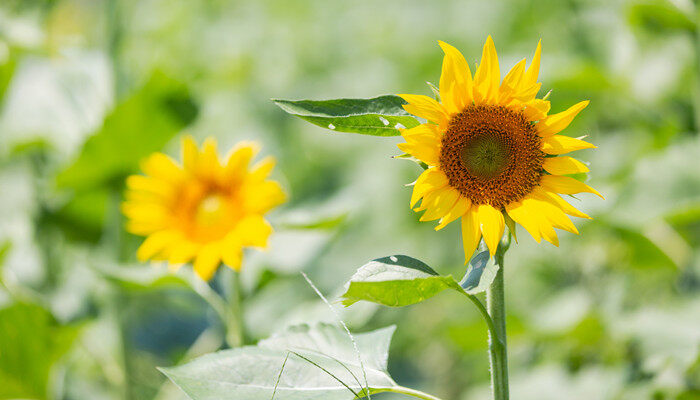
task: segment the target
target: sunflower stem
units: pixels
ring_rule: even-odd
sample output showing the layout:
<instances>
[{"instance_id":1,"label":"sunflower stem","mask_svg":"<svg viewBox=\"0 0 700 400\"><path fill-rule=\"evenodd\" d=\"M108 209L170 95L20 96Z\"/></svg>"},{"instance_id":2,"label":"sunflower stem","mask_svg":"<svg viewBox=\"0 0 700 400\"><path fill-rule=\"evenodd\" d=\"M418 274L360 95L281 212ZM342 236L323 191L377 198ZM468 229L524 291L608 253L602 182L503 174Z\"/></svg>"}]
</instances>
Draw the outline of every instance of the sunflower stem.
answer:
<instances>
[{"instance_id":1,"label":"sunflower stem","mask_svg":"<svg viewBox=\"0 0 700 400\"><path fill-rule=\"evenodd\" d=\"M243 325L242 304L242 287L240 277L240 273L236 271L231 271L228 297L229 302L230 314L233 320L227 326L226 338L228 345L232 348L243 346L245 343L245 337Z\"/></svg>"},{"instance_id":2,"label":"sunflower stem","mask_svg":"<svg viewBox=\"0 0 700 400\"><path fill-rule=\"evenodd\" d=\"M506 328L505 295L504 284L504 256L510 244L510 232L506 232L499 246L495 256L495 260L499 267L495 278L491 285L486 292L487 306L487 310L494 324L494 332L489 331L489 353L491 376L491 381L494 400L507 400L509 397Z\"/></svg>"}]
</instances>

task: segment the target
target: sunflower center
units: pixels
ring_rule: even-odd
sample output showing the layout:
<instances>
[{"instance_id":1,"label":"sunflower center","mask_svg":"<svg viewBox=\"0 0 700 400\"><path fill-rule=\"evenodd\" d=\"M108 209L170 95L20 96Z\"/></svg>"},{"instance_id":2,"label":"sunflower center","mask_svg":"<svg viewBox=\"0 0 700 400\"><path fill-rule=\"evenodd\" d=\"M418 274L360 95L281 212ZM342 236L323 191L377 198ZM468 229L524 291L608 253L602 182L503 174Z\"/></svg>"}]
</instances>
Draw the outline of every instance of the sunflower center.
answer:
<instances>
[{"instance_id":1,"label":"sunflower center","mask_svg":"<svg viewBox=\"0 0 700 400\"><path fill-rule=\"evenodd\" d=\"M450 185L458 190L475 204L489 204L497 208L501 208L512 202L520 200L539 184L545 154L541 151L541 141L535 129L522 113L515 112L503 106L490 105L468 106L460 113L453 116L442 139L442 146L440 156L440 165L447 177Z\"/></svg>"}]
</instances>

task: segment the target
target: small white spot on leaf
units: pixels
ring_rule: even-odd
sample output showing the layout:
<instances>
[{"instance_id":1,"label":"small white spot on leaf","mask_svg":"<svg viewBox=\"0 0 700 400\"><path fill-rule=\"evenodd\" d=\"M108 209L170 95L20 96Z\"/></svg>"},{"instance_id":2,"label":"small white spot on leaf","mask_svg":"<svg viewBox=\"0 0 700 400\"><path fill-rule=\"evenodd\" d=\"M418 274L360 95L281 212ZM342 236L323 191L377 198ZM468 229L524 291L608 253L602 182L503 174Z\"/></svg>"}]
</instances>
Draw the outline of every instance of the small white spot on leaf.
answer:
<instances>
[{"instance_id":1,"label":"small white spot on leaf","mask_svg":"<svg viewBox=\"0 0 700 400\"><path fill-rule=\"evenodd\" d=\"M335 127L333 124L329 124L328 127L328 128L332 130L336 128Z\"/></svg>"},{"instance_id":2,"label":"small white spot on leaf","mask_svg":"<svg viewBox=\"0 0 700 400\"><path fill-rule=\"evenodd\" d=\"M386 126L388 126L390 122L385 118L381 116L379 118L382 123Z\"/></svg>"},{"instance_id":3,"label":"small white spot on leaf","mask_svg":"<svg viewBox=\"0 0 700 400\"><path fill-rule=\"evenodd\" d=\"M397 123L394 127L397 129L405 129L405 126L400 123Z\"/></svg>"}]
</instances>

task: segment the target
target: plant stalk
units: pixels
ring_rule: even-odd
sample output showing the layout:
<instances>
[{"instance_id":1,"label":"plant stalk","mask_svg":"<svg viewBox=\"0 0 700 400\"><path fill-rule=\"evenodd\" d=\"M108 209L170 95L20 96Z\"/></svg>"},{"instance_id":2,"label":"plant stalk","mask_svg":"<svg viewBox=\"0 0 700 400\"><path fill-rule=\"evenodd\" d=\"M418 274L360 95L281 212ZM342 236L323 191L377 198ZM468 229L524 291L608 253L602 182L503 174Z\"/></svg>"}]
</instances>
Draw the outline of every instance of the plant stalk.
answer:
<instances>
[{"instance_id":1,"label":"plant stalk","mask_svg":"<svg viewBox=\"0 0 700 400\"><path fill-rule=\"evenodd\" d=\"M494 280L489 288L486 292L487 308L489 314L494 324L494 332L489 331L489 354L491 374L491 381L494 400L509 400L509 390L507 356L506 327L505 297L504 282L504 255L510 240L509 233L507 233L498 250L495 256L495 260L499 267L498 271Z\"/></svg>"},{"instance_id":2,"label":"plant stalk","mask_svg":"<svg viewBox=\"0 0 700 400\"><path fill-rule=\"evenodd\" d=\"M227 326L226 339L229 346L233 348L243 346L245 343L245 334L243 326L242 303L242 287L240 277L240 273L237 271L231 271L230 278L230 286L228 295L229 299L229 303L230 315L233 319L232 323Z\"/></svg>"}]
</instances>

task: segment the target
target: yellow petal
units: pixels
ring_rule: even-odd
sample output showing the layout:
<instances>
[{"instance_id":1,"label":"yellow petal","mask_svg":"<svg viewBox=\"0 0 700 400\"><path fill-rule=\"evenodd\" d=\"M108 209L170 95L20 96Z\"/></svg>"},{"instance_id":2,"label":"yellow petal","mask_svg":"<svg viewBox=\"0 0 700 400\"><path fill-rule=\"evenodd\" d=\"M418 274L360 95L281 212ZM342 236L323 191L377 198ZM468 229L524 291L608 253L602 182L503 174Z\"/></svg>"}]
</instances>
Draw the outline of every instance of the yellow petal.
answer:
<instances>
[{"instance_id":1,"label":"yellow petal","mask_svg":"<svg viewBox=\"0 0 700 400\"><path fill-rule=\"evenodd\" d=\"M536 242L541 242L541 236L540 232L539 221L536 217L536 210L531 207L524 199L523 201L510 203L505 208L507 213L513 220L522 226L529 232Z\"/></svg>"},{"instance_id":2,"label":"yellow petal","mask_svg":"<svg viewBox=\"0 0 700 400\"><path fill-rule=\"evenodd\" d=\"M472 205L467 212L463 215L461 220L462 224L462 236L465 255L465 264L468 263L477 247L481 238L481 234L479 225L479 221L477 217L477 206Z\"/></svg>"},{"instance_id":3,"label":"yellow petal","mask_svg":"<svg viewBox=\"0 0 700 400\"><path fill-rule=\"evenodd\" d=\"M439 142L433 143L426 143L414 141L410 141L412 142L400 143L397 146L400 150L431 166L435 166L439 164L440 151Z\"/></svg>"},{"instance_id":4,"label":"yellow petal","mask_svg":"<svg viewBox=\"0 0 700 400\"><path fill-rule=\"evenodd\" d=\"M199 150L192 136L186 135L182 140L182 149L183 165L185 170L194 171L196 170L197 161L199 157Z\"/></svg>"},{"instance_id":5,"label":"yellow petal","mask_svg":"<svg viewBox=\"0 0 700 400\"><path fill-rule=\"evenodd\" d=\"M551 107L550 102L545 100L539 99L534 99L530 101L523 104L525 107L523 111L525 116L528 120L532 122L541 120L545 118Z\"/></svg>"},{"instance_id":6,"label":"yellow petal","mask_svg":"<svg viewBox=\"0 0 700 400\"><path fill-rule=\"evenodd\" d=\"M424 196L428 193L445 186L448 184L447 178L443 172L437 168L433 167L424 171L415 182L413 191L410 203L410 207L413 208L420 198Z\"/></svg>"},{"instance_id":7,"label":"yellow petal","mask_svg":"<svg viewBox=\"0 0 700 400\"><path fill-rule=\"evenodd\" d=\"M155 153L151 155L141 163L141 167L145 174L158 179L173 182L179 182L184 176L182 168L170 157L162 153Z\"/></svg>"},{"instance_id":8,"label":"yellow petal","mask_svg":"<svg viewBox=\"0 0 700 400\"><path fill-rule=\"evenodd\" d=\"M516 228L515 221L506 213L504 216L505 223L513 237L513 238L517 244L519 242L518 241L516 233Z\"/></svg>"},{"instance_id":9,"label":"yellow petal","mask_svg":"<svg viewBox=\"0 0 700 400\"><path fill-rule=\"evenodd\" d=\"M429 195L436 194L430 203L427 207L427 211L421 216L420 221L427 221L441 218L451 211L460 196L458 191L449 186L434 192ZM424 202L428 202L427 196Z\"/></svg>"},{"instance_id":10,"label":"yellow petal","mask_svg":"<svg viewBox=\"0 0 700 400\"><path fill-rule=\"evenodd\" d=\"M176 242L169 253L168 258L168 262L171 264L181 264L186 263L192 260L196 255L199 250L202 246L199 244L190 241L183 238Z\"/></svg>"},{"instance_id":11,"label":"yellow petal","mask_svg":"<svg viewBox=\"0 0 700 400\"><path fill-rule=\"evenodd\" d=\"M541 121L537 124L538 135L542 137L547 137L560 132L564 129L571 123L578 113L584 109L589 104L588 100L577 103L568 109L559 113L550 115L545 119Z\"/></svg>"},{"instance_id":12,"label":"yellow petal","mask_svg":"<svg viewBox=\"0 0 700 400\"><path fill-rule=\"evenodd\" d=\"M584 213L580 211L563 199L558 194L554 192L548 191L541 187L539 187L534 190L532 195L537 198L550 203L558 207L565 213L569 215L582 218L591 219L591 217Z\"/></svg>"},{"instance_id":13,"label":"yellow petal","mask_svg":"<svg viewBox=\"0 0 700 400\"><path fill-rule=\"evenodd\" d=\"M541 39L537 46L530 66L525 74L524 78L521 83L524 90L536 84L537 82L540 67L541 51Z\"/></svg>"},{"instance_id":14,"label":"yellow petal","mask_svg":"<svg viewBox=\"0 0 700 400\"><path fill-rule=\"evenodd\" d=\"M436 226L435 231L439 230L443 228L448 224L462 216L468 211L471 206L471 202L468 198L464 197L460 197L456 202L450 211L441 218L438 226Z\"/></svg>"},{"instance_id":15,"label":"yellow petal","mask_svg":"<svg viewBox=\"0 0 700 400\"><path fill-rule=\"evenodd\" d=\"M218 179L222 171L222 167L218 158L217 149L217 144L214 138L209 137L204 141L197 164L197 171L200 176L214 179Z\"/></svg>"},{"instance_id":16,"label":"yellow petal","mask_svg":"<svg viewBox=\"0 0 700 400\"><path fill-rule=\"evenodd\" d=\"M445 54L443 61L442 72L440 79L440 91L442 96L443 91L448 92L452 95L452 103L457 108L461 108L472 103L472 76L469 66L461 52L454 47L440 40L439 44ZM454 82L454 87L451 86Z\"/></svg>"},{"instance_id":17,"label":"yellow petal","mask_svg":"<svg viewBox=\"0 0 700 400\"><path fill-rule=\"evenodd\" d=\"M206 281L210 280L213 276L221 261L221 251L219 243L215 242L204 246L198 253L193 266L195 271L199 277Z\"/></svg>"},{"instance_id":18,"label":"yellow petal","mask_svg":"<svg viewBox=\"0 0 700 400\"><path fill-rule=\"evenodd\" d=\"M174 187L166 181L156 178L139 175L131 175L126 180L126 186L131 191L136 191L148 193L161 198L170 198L174 193Z\"/></svg>"},{"instance_id":19,"label":"yellow petal","mask_svg":"<svg viewBox=\"0 0 700 400\"><path fill-rule=\"evenodd\" d=\"M589 168L581 162L571 157L565 156L556 157L546 158L543 164L544 169L551 174L556 175L563 175L589 172Z\"/></svg>"},{"instance_id":20,"label":"yellow petal","mask_svg":"<svg viewBox=\"0 0 700 400\"><path fill-rule=\"evenodd\" d=\"M244 192L243 197L246 210L257 213L264 213L274 207L278 206L286 201L286 195L279 184L275 181L268 180L258 183L248 184L243 189Z\"/></svg>"},{"instance_id":21,"label":"yellow petal","mask_svg":"<svg viewBox=\"0 0 700 400\"><path fill-rule=\"evenodd\" d=\"M422 95L402 94L397 95L401 97L410 104L403 105L403 107L407 112L438 124L445 124L449 117L447 112L443 106L435 100L427 96Z\"/></svg>"},{"instance_id":22,"label":"yellow petal","mask_svg":"<svg viewBox=\"0 0 700 400\"><path fill-rule=\"evenodd\" d=\"M268 178L276 163L275 157L268 156L254 165L252 169L248 178L249 180L258 182L263 181Z\"/></svg>"},{"instance_id":23,"label":"yellow petal","mask_svg":"<svg viewBox=\"0 0 700 400\"><path fill-rule=\"evenodd\" d=\"M499 242L503 236L505 223L502 212L487 204L478 205L477 211L480 228L486 244L492 257L495 255Z\"/></svg>"},{"instance_id":24,"label":"yellow petal","mask_svg":"<svg viewBox=\"0 0 700 400\"><path fill-rule=\"evenodd\" d=\"M225 180L238 180L247 173L249 164L253 157L258 153L260 146L254 142L241 142L234 147L229 153L224 171Z\"/></svg>"},{"instance_id":25,"label":"yellow petal","mask_svg":"<svg viewBox=\"0 0 700 400\"><path fill-rule=\"evenodd\" d=\"M222 254L222 260L225 265L232 269L236 271L240 271L242 266L242 262L243 252L241 246L230 246L223 249Z\"/></svg>"},{"instance_id":26,"label":"yellow petal","mask_svg":"<svg viewBox=\"0 0 700 400\"><path fill-rule=\"evenodd\" d=\"M584 149L596 148L596 146L592 144L579 139L560 135L553 135L542 139L542 151L551 155L558 155Z\"/></svg>"},{"instance_id":27,"label":"yellow petal","mask_svg":"<svg viewBox=\"0 0 700 400\"><path fill-rule=\"evenodd\" d=\"M152 258L172 243L178 240L182 235L180 232L171 230L165 230L154 233L148 236L137 251L137 258L142 262Z\"/></svg>"},{"instance_id":28,"label":"yellow petal","mask_svg":"<svg viewBox=\"0 0 700 400\"><path fill-rule=\"evenodd\" d=\"M516 91L519 86L521 80L524 72L525 64L526 60L524 58L514 66L508 73L501 83L500 88L499 103L503 103L510 99L512 94Z\"/></svg>"},{"instance_id":29,"label":"yellow petal","mask_svg":"<svg viewBox=\"0 0 700 400\"><path fill-rule=\"evenodd\" d=\"M474 91L475 103L480 104L484 103L488 104L496 100L500 81L500 70L496 51L494 43L490 35L489 35L484 46L481 60L474 77Z\"/></svg>"},{"instance_id":30,"label":"yellow petal","mask_svg":"<svg viewBox=\"0 0 700 400\"><path fill-rule=\"evenodd\" d=\"M237 226L235 234L238 236L238 240L241 245L263 248L267 247L268 238L273 230L271 225L260 215L254 215L250 215L242 219Z\"/></svg>"},{"instance_id":31,"label":"yellow petal","mask_svg":"<svg viewBox=\"0 0 700 400\"><path fill-rule=\"evenodd\" d=\"M570 177L550 175L544 175L541 179L541 186L544 188L553 192L564 194L574 194L584 192L593 193L604 199L604 198L598 191L584 183Z\"/></svg>"}]
</instances>

